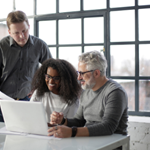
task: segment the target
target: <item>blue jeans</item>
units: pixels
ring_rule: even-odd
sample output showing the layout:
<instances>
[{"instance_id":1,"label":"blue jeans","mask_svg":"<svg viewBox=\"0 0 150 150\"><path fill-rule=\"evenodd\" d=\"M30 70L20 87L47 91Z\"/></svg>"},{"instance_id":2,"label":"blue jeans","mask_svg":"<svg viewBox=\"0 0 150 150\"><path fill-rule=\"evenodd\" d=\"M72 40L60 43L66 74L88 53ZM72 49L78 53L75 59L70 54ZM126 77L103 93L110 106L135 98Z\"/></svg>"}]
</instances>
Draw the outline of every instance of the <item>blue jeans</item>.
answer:
<instances>
[{"instance_id":1,"label":"blue jeans","mask_svg":"<svg viewBox=\"0 0 150 150\"><path fill-rule=\"evenodd\" d=\"M25 98L21 99L18 100L20 101L30 101L30 99L27 95ZM4 122L3 116L0 108L0 122Z\"/></svg>"},{"instance_id":2,"label":"blue jeans","mask_svg":"<svg viewBox=\"0 0 150 150\"><path fill-rule=\"evenodd\" d=\"M30 101L30 98L27 96L22 99L19 99L19 101Z\"/></svg>"}]
</instances>

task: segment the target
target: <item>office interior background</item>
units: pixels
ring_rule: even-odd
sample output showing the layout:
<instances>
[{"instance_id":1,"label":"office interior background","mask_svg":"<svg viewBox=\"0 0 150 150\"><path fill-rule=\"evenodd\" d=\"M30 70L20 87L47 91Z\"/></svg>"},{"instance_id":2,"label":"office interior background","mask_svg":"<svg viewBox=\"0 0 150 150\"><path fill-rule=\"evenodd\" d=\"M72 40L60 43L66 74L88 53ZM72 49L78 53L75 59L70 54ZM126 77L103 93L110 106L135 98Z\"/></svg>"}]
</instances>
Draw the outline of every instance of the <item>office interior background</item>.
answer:
<instances>
[{"instance_id":1,"label":"office interior background","mask_svg":"<svg viewBox=\"0 0 150 150\"><path fill-rule=\"evenodd\" d=\"M123 86L127 92L128 98L129 115L144 116L150 116L150 21L149 17L150 11L150 0L25 0L27 1L19 0L0 0L1 9L0 10L0 39L8 35L6 20L8 13L14 10L21 10L25 12L29 18L30 28L30 34L38 37L42 39L47 43L54 58L64 59L73 64L77 70L78 56L82 53L94 50L97 50L104 54L108 62L107 77L115 80Z\"/></svg>"}]
</instances>

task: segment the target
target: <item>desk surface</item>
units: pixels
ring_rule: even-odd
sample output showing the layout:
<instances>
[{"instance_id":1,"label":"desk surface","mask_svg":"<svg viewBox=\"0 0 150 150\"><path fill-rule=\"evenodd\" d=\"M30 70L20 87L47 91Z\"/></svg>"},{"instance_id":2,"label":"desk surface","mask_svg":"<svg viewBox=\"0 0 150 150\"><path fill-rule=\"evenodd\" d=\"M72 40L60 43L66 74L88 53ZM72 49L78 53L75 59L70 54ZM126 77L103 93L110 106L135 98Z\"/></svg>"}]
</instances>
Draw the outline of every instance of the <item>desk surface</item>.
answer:
<instances>
[{"instance_id":1,"label":"desk surface","mask_svg":"<svg viewBox=\"0 0 150 150\"><path fill-rule=\"evenodd\" d=\"M125 143L129 144L129 136L125 136L120 134L115 134L108 136L87 137L81 137L69 138L65 138L60 140L50 139L51 140L45 139L41 139L28 137L16 135L8 135L0 134L0 150L23 150L21 149L30 150L34 150L32 149L41 150L111 150L122 145L127 144ZM4 126L4 123L0 123L0 128Z\"/></svg>"}]
</instances>

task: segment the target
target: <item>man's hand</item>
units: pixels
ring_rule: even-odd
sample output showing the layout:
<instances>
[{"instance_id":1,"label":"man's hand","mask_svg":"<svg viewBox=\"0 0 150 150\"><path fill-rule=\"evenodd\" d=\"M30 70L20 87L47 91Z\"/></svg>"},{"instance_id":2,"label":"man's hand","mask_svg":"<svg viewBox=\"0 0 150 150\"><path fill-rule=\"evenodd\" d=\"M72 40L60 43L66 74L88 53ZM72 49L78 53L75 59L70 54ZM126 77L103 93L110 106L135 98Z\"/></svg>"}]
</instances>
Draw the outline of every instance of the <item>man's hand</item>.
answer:
<instances>
[{"instance_id":1,"label":"man's hand","mask_svg":"<svg viewBox=\"0 0 150 150\"><path fill-rule=\"evenodd\" d=\"M48 136L52 136L60 138L65 138L73 136L72 135L72 128L66 127L68 126L65 126L61 125L63 126L59 125L57 126L51 127L48 131L48 133L49 131Z\"/></svg>"},{"instance_id":2,"label":"man's hand","mask_svg":"<svg viewBox=\"0 0 150 150\"><path fill-rule=\"evenodd\" d=\"M50 116L50 124L54 125L55 124L61 124L62 121L64 116L63 117L63 113L59 112L61 113L57 112L54 111Z\"/></svg>"}]
</instances>

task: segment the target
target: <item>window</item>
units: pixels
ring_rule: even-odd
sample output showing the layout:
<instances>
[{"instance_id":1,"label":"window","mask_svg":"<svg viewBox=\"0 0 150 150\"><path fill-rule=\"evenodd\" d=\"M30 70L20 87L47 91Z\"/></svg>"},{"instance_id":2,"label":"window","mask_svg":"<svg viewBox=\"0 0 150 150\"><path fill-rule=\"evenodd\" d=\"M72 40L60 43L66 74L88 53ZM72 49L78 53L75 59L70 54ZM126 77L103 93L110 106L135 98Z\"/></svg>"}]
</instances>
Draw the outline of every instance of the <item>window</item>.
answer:
<instances>
[{"instance_id":1,"label":"window","mask_svg":"<svg viewBox=\"0 0 150 150\"><path fill-rule=\"evenodd\" d=\"M8 35L8 29L5 21L1 22L0 23L0 40L4 37Z\"/></svg>"},{"instance_id":2,"label":"window","mask_svg":"<svg viewBox=\"0 0 150 150\"><path fill-rule=\"evenodd\" d=\"M7 18L8 13L13 10L13 0L3 0L5 1L0 1L1 8L0 9L0 19ZM8 6L8 4L9 4L9 5ZM1 21L0 20L0 22L1 22Z\"/></svg>"},{"instance_id":3,"label":"window","mask_svg":"<svg viewBox=\"0 0 150 150\"><path fill-rule=\"evenodd\" d=\"M130 41L135 41L135 15L134 10L122 10L120 11L111 11L110 14L110 41L113 42Z\"/></svg>"},{"instance_id":4,"label":"window","mask_svg":"<svg viewBox=\"0 0 150 150\"><path fill-rule=\"evenodd\" d=\"M125 89L128 95L128 99L129 115L139 115L150 116L150 61L149 57L150 53L150 22L149 18L150 10L150 0L128 0L124 1L116 0L54 0L30 0L30 7L28 4L28 9L24 9L27 2L23 2L18 0L5 0L1 5L0 14L0 31L2 34L1 25L6 27L6 20L8 12L17 9L23 10L28 16L30 24L30 34L37 36L42 39L47 43L54 58L60 58L68 60L71 63L77 68L78 61L77 57L82 53L93 50L98 50L104 54L108 61L107 76L119 82ZM8 34L4 28L3 29L5 36Z\"/></svg>"},{"instance_id":5,"label":"window","mask_svg":"<svg viewBox=\"0 0 150 150\"><path fill-rule=\"evenodd\" d=\"M103 51L104 48L105 50L106 44L106 21L107 19L106 12L107 11L103 12L95 11L97 12L92 12L88 14L87 14L80 12L69 12L69 13L51 14L44 16L40 16L36 18L37 30L36 36L37 36L42 39L48 44L50 51L52 50L52 54L54 54L54 58L58 58L67 60L68 61L73 64L76 69L77 69L78 61L78 56L83 52L89 51L95 49L93 50ZM105 55L107 54L104 51Z\"/></svg>"}]
</instances>

